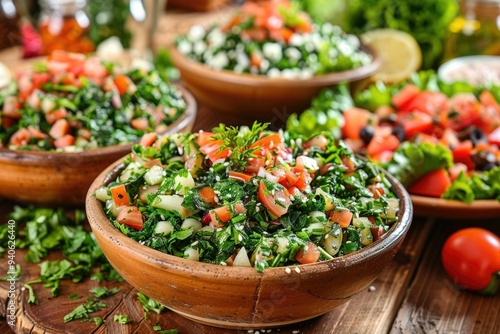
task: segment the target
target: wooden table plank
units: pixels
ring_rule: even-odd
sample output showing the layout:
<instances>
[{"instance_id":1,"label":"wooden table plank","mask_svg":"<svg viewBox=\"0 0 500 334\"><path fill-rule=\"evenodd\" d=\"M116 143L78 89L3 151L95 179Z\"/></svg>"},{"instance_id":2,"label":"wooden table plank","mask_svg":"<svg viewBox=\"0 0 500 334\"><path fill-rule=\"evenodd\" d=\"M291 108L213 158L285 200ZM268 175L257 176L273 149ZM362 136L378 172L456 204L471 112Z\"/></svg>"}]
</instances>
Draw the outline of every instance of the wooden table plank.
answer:
<instances>
[{"instance_id":1,"label":"wooden table plank","mask_svg":"<svg viewBox=\"0 0 500 334\"><path fill-rule=\"evenodd\" d=\"M441 333L445 334L452 333L479 333L484 334L488 333L495 334L500 333L500 294L488 297L465 291L461 291L452 285L442 267L440 255L442 246L447 237L457 230L471 226L482 226L500 236L499 220L483 221L478 220L474 222L466 221L452 221L440 220L437 225L415 277L394 323L391 334L406 333Z\"/></svg>"}]
</instances>

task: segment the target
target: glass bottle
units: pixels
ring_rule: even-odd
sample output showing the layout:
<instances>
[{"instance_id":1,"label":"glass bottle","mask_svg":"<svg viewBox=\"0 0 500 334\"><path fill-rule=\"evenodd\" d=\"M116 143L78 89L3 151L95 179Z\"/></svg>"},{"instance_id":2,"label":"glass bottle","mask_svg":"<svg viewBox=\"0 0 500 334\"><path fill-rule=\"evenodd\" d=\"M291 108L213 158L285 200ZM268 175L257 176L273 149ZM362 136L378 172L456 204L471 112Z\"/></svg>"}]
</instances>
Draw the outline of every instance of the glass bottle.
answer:
<instances>
[{"instance_id":1,"label":"glass bottle","mask_svg":"<svg viewBox=\"0 0 500 334\"><path fill-rule=\"evenodd\" d=\"M42 54L49 54L55 50L63 50L71 52L86 53L94 51L94 45L88 35L90 25L90 21L87 12L87 0L40 0L41 13L39 23L39 30L42 43Z\"/></svg>"},{"instance_id":2,"label":"glass bottle","mask_svg":"<svg viewBox=\"0 0 500 334\"><path fill-rule=\"evenodd\" d=\"M500 0L461 0L459 14L449 26L449 34L445 46L445 54L444 59L445 61L455 57L471 55L500 55Z\"/></svg>"}]
</instances>

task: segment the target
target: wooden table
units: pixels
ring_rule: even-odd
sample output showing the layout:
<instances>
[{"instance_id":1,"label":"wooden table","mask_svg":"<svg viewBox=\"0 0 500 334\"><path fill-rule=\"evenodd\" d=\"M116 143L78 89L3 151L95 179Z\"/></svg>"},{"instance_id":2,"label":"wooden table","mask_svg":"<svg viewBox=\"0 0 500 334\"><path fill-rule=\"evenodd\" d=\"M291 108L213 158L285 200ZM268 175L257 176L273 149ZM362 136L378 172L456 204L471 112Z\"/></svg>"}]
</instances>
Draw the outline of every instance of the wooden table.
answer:
<instances>
[{"instance_id":1,"label":"wooden table","mask_svg":"<svg viewBox=\"0 0 500 334\"><path fill-rule=\"evenodd\" d=\"M464 221L456 221L423 217L415 217L410 230L400 250L392 262L371 285L370 289L361 292L350 301L324 316L294 325L258 332L263 333L434 333L500 333L500 293L491 298L456 289L443 271L440 259L440 251L445 239L456 230L469 226L482 226L500 235L499 219ZM13 329L5 322L8 288L8 283L0 281L0 333L55 333L155 333L152 327L158 324L164 329L178 328L179 333L247 333L246 330L228 330L201 325L185 319L169 310L159 315L150 311L146 319L136 296L136 290L126 283L107 283L108 287L120 286L120 292L106 300L108 307L93 315L102 317L106 322L98 328L92 323L77 321L64 324L63 316L80 304L82 300L69 300L68 294L88 295L89 289L100 284L89 280L76 284L66 281L62 284L60 297L51 298L47 288L34 284L36 295L40 301L39 305L27 304L27 291L19 291L23 283L40 274L37 265L23 263L24 252L18 249L15 261L23 266L23 275L17 284L16 315L16 324ZM228 14L226 9L205 15L190 13L170 13L161 18L159 40L171 40L172 35L186 29L194 22L200 23ZM243 124L240 119L219 114L201 105L193 131L209 129L221 122L233 125ZM0 51L0 60L13 68L21 64L16 50ZM112 320L114 314L127 314L132 322L126 325L120 325ZM6 223L5 215L11 207L11 203L0 203L0 223ZM0 258L0 276L4 275L7 264L5 258ZM50 256L54 260L62 255L55 253Z\"/></svg>"}]
</instances>

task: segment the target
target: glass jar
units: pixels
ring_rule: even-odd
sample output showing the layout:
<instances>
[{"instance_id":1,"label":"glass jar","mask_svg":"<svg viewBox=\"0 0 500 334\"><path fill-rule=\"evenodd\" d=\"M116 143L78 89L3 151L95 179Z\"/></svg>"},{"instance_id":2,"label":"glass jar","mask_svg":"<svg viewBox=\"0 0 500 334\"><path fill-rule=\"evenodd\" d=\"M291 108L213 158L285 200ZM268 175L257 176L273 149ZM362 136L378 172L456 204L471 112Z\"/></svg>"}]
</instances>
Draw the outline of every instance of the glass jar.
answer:
<instances>
[{"instance_id":1,"label":"glass jar","mask_svg":"<svg viewBox=\"0 0 500 334\"><path fill-rule=\"evenodd\" d=\"M95 47L88 35L90 25L90 21L87 12L87 0L40 0L41 13L39 23L39 29L42 46L42 54L49 54L55 50L63 50L71 52L86 53L94 51Z\"/></svg>"},{"instance_id":2,"label":"glass jar","mask_svg":"<svg viewBox=\"0 0 500 334\"><path fill-rule=\"evenodd\" d=\"M461 0L459 14L449 26L449 34L445 46L445 54L444 59L445 61L455 57L471 55L500 55L500 0Z\"/></svg>"}]
</instances>

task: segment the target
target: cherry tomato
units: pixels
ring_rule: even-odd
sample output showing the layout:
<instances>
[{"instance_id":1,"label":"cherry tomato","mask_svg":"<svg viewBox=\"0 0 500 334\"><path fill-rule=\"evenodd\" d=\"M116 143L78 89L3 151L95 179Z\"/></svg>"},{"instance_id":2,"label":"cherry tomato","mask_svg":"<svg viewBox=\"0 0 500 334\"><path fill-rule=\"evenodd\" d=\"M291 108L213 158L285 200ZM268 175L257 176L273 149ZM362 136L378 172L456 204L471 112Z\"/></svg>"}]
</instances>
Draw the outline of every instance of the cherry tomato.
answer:
<instances>
[{"instance_id":1,"label":"cherry tomato","mask_svg":"<svg viewBox=\"0 0 500 334\"><path fill-rule=\"evenodd\" d=\"M500 238L491 232L482 228L473 227L460 230L452 234L446 241L442 250L442 262L445 270L449 276L457 285L472 291L477 291L484 294L494 294L498 286L498 278L500 275Z\"/></svg>"}]
</instances>

